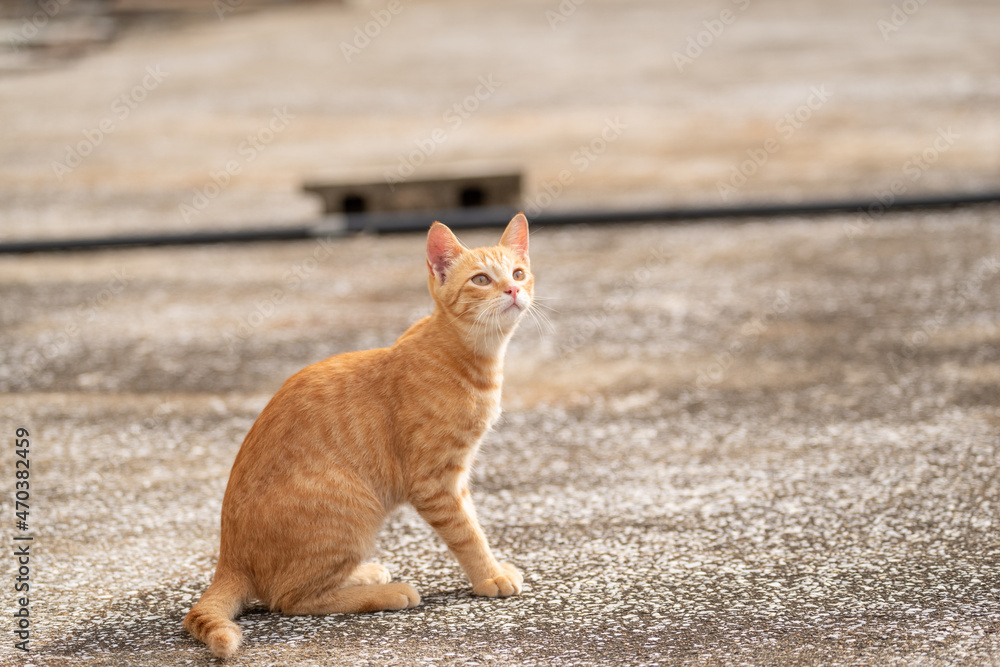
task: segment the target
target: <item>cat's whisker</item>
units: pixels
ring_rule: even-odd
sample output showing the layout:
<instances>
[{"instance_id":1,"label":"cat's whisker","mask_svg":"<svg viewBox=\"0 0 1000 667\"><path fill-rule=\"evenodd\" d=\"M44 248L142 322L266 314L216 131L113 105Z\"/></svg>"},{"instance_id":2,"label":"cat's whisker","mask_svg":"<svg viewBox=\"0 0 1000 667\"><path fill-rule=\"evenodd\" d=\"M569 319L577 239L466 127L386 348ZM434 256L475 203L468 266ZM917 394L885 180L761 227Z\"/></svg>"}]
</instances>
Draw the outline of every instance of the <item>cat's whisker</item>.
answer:
<instances>
[{"instance_id":1,"label":"cat's whisker","mask_svg":"<svg viewBox=\"0 0 1000 667\"><path fill-rule=\"evenodd\" d=\"M555 328L545 313L540 310L536 303L532 302L528 307L527 312L538 331L541 336L550 335L554 334Z\"/></svg>"},{"instance_id":2,"label":"cat's whisker","mask_svg":"<svg viewBox=\"0 0 1000 667\"><path fill-rule=\"evenodd\" d=\"M460 312L452 319L447 323L450 325L454 323L474 310L475 301L459 301L456 305L463 305L472 304L470 307Z\"/></svg>"},{"instance_id":3,"label":"cat's whisker","mask_svg":"<svg viewBox=\"0 0 1000 667\"><path fill-rule=\"evenodd\" d=\"M496 347L505 335L494 302L490 302L480 309L473 321L473 326L467 335L472 338L473 343L477 350L484 353ZM475 335L478 329L479 335Z\"/></svg>"},{"instance_id":4,"label":"cat's whisker","mask_svg":"<svg viewBox=\"0 0 1000 667\"><path fill-rule=\"evenodd\" d=\"M534 296L532 300L531 306L557 313L560 312L558 309L553 307L544 301L555 300L551 297L544 297Z\"/></svg>"},{"instance_id":5,"label":"cat's whisker","mask_svg":"<svg viewBox=\"0 0 1000 667\"><path fill-rule=\"evenodd\" d=\"M500 328L499 312L498 307L495 302L488 307L484 309L483 314L484 316L482 325L485 332L492 336L502 332Z\"/></svg>"},{"instance_id":6,"label":"cat's whisker","mask_svg":"<svg viewBox=\"0 0 1000 667\"><path fill-rule=\"evenodd\" d=\"M555 331L554 325L542 314L537 311L531 311L531 320L541 336L552 335Z\"/></svg>"},{"instance_id":7,"label":"cat's whisker","mask_svg":"<svg viewBox=\"0 0 1000 667\"><path fill-rule=\"evenodd\" d=\"M475 325L485 328L486 323L492 314L492 308L488 305L479 311L474 321Z\"/></svg>"},{"instance_id":8,"label":"cat's whisker","mask_svg":"<svg viewBox=\"0 0 1000 667\"><path fill-rule=\"evenodd\" d=\"M465 311L455 316L453 319L449 320L448 325L450 326L452 325L464 316L468 311Z\"/></svg>"},{"instance_id":9,"label":"cat's whisker","mask_svg":"<svg viewBox=\"0 0 1000 667\"><path fill-rule=\"evenodd\" d=\"M534 318L539 319L549 326L553 326L548 315L542 309L533 307L529 311ZM551 312L557 312L556 310Z\"/></svg>"}]
</instances>

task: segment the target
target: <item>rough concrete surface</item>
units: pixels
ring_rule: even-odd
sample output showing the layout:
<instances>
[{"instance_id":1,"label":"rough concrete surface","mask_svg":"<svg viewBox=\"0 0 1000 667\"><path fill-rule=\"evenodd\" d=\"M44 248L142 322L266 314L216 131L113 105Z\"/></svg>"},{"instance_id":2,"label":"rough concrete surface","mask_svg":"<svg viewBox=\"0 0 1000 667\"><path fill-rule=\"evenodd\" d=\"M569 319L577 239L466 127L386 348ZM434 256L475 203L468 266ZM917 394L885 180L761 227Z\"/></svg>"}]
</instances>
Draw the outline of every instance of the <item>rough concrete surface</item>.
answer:
<instances>
[{"instance_id":1,"label":"rough concrete surface","mask_svg":"<svg viewBox=\"0 0 1000 667\"><path fill-rule=\"evenodd\" d=\"M473 495L494 549L526 572L525 593L503 601L475 598L443 545L411 510L392 517L374 555L424 595L419 608L391 614L286 618L254 608L239 620L246 640L233 665L669 665L1000 665L1000 207L724 223L534 228L531 255L548 321L522 324L508 352L503 419L483 445ZM470 117L430 161L448 167L465 157L524 158L537 195L610 115L629 112L630 134L575 176L555 205L719 200L716 187L812 85L836 79L839 92L737 193L741 197L875 196L899 180L911 194L991 183L997 173L997 77L994 3L926 3L885 40L876 25L892 5L755 2L686 72L677 72L670 55L727 5L592 2L552 29L543 3L409 5L349 69L337 47L378 5L289 7L128 36L84 60L0 77L0 213L7 238L183 227L176 209L285 98L301 119L202 212L191 226L309 218L316 208L294 188L325 165L380 171L442 121L441 112L496 62L510 69L497 108ZM280 382L304 365L342 351L386 345L429 308L420 234L292 243L0 257L0 425L7 448L0 467L3 537L0 665L217 665L180 627L180 619L209 583L218 546L218 519L228 471L242 437ZM154 60L172 64L163 89L108 135L103 148L59 183L49 165ZM30 655L15 650L14 536L31 534ZM15 431L30 431L30 531L15 530ZM912 181L902 166L949 126L962 136ZM515 47L540 42L549 78L528 76L539 57ZM524 30L506 61L495 54L514 29ZM393 77L387 63L408 59L414 78ZM495 232L464 233L469 245L495 242ZM350 94L334 95L323 57Z\"/></svg>"},{"instance_id":2,"label":"rough concrete surface","mask_svg":"<svg viewBox=\"0 0 1000 667\"><path fill-rule=\"evenodd\" d=\"M854 240L845 234L847 219L730 226L539 229L532 244L539 293L551 308L552 333L523 326L509 352L505 418L483 447L474 496L498 552L524 568L528 590L520 597L501 601L472 598L458 568L426 525L408 511L396 516L382 534L380 559L425 595L417 610L354 617L287 618L255 611L241 620L247 641L235 664L682 664L996 664L1000 659L1000 521L998 517L1000 232L993 207L944 214L890 216ZM182 633L179 619L210 581L226 474L244 432L283 378L309 362L344 350L386 344L429 305L423 283L421 236L316 243L123 252L9 259L0 264L4 304L2 417L8 431L22 425L32 432L36 594L33 598L35 664L204 664L207 651ZM315 267L294 287L282 278L315 258ZM6 456L5 478L12 481L13 456Z\"/></svg>"}]
</instances>

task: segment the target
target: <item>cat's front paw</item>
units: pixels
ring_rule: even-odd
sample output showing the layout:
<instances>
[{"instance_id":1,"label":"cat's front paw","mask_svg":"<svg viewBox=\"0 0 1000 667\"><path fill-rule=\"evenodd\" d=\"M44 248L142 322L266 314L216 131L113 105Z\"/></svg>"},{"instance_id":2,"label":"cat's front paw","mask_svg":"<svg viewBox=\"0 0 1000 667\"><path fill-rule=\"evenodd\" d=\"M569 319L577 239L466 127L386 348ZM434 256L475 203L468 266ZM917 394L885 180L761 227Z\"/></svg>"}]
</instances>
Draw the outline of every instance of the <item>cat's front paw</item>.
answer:
<instances>
[{"instance_id":1,"label":"cat's front paw","mask_svg":"<svg viewBox=\"0 0 1000 667\"><path fill-rule=\"evenodd\" d=\"M522 574L513 564L505 562L500 564L500 571L490 578L473 585L473 594L488 597L505 597L518 594L522 591L523 578Z\"/></svg>"}]
</instances>

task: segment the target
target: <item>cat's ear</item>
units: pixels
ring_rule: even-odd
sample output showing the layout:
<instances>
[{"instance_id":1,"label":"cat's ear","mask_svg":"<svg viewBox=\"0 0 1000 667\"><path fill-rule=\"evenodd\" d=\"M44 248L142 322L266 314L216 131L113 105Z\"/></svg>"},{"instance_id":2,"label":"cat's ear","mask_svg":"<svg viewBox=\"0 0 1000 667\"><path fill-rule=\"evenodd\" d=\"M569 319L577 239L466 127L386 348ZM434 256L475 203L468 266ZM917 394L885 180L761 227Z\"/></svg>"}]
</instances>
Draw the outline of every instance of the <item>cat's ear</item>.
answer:
<instances>
[{"instance_id":1,"label":"cat's ear","mask_svg":"<svg viewBox=\"0 0 1000 667\"><path fill-rule=\"evenodd\" d=\"M510 222L504 232L500 241L500 245L510 248L522 259L528 260L528 223L524 213L518 213Z\"/></svg>"},{"instance_id":2,"label":"cat's ear","mask_svg":"<svg viewBox=\"0 0 1000 667\"><path fill-rule=\"evenodd\" d=\"M463 246L451 230L441 222L434 222L428 233L427 246L427 263L430 273L438 280L439 284L444 284L448 271L454 262L463 251Z\"/></svg>"}]
</instances>

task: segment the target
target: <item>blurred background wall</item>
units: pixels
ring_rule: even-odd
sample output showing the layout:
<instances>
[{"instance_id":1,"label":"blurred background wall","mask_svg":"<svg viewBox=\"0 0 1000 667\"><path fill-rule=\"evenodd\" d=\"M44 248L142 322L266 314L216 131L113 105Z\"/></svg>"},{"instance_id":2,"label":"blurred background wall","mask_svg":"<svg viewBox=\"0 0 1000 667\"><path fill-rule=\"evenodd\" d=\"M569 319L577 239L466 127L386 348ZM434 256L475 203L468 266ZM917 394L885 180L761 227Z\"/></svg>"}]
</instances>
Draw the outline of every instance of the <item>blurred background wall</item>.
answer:
<instances>
[{"instance_id":1,"label":"blurred background wall","mask_svg":"<svg viewBox=\"0 0 1000 667\"><path fill-rule=\"evenodd\" d=\"M1000 4L983 0L849 0L833 3L816 0L621 1L597 0L265 2L261 0L21 0L3 3L0 49L0 239L154 230L175 230L291 223L316 217L321 203L300 190L304 180L391 180L483 169L523 170L525 206L534 211L591 206L711 205L851 196L876 202L892 196L975 191L995 187L1000 166L1000 44Z\"/></svg>"}]
</instances>

